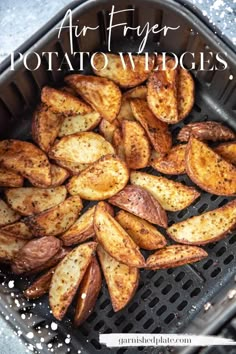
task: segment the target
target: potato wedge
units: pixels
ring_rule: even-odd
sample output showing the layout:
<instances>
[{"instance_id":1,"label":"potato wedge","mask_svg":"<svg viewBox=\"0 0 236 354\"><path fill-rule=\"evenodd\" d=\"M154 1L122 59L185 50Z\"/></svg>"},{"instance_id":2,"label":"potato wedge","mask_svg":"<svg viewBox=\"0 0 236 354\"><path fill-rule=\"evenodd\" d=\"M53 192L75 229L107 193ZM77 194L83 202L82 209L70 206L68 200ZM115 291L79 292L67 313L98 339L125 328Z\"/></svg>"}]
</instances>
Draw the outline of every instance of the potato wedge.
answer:
<instances>
[{"instance_id":1,"label":"potato wedge","mask_svg":"<svg viewBox=\"0 0 236 354\"><path fill-rule=\"evenodd\" d=\"M75 75L70 75L65 78L65 82L70 86L75 89L82 98L92 106L95 111L99 112L102 117L110 122L114 120L119 112L121 103L121 93L117 85L115 85L112 81L105 78L91 76L85 75L73 74Z\"/></svg>"},{"instance_id":2,"label":"potato wedge","mask_svg":"<svg viewBox=\"0 0 236 354\"><path fill-rule=\"evenodd\" d=\"M44 237L31 240L26 243L17 254L14 259L12 265L12 269L13 273L17 274L21 274L27 272L28 272L41 266L55 256L61 247L61 242L58 238L51 236L47 237Z\"/></svg>"},{"instance_id":3,"label":"potato wedge","mask_svg":"<svg viewBox=\"0 0 236 354\"><path fill-rule=\"evenodd\" d=\"M162 227L167 228L167 215L165 211L161 206L157 200L146 190L138 186L131 185L127 185L124 189L109 199L110 203L135 215L150 222L150 223L157 224Z\"/></svg>"},{"instance_id":4,"label":"potato wedge","mask_svg":"<svg viewBox=\"0 0 236 354\"><path fill-rule=\"evenodd\" d=\"M51 164L50 166L51 174L51 183L50 187L53 188L57 187L63 184L65 181L70 175L69 171L66 169L62 167L55 164ZM47 188L47 186L41 184L31 180L31 184L35 187L40 188Z\"/></svg>"},{"instance_id":5,"label":"potato wedge","mask_svg":"<svg viewBox=\"0 0 236 354\"><path fill-rule=\"evenodd\" d=\"M37 108L33 115L32 124L32 137L35 142L42 150L46 152L50 149L57 137L61 127L63 120L63 116L56 114L49 109L45 104L40 104Z\"/></svg>"},{"instance_id":6,"label":"potato wedge","mask_svg":"<svg viewBox=\"0 0 236 354\"><path fill-rule=\"evenodd\" d=\"M80 245L71 251L59 264L56 268L51 281L49 293L49 301L50 307L54 316L58 320L62 320L69 306L72 301L75 294L92 259L94 253L96 249L97 243L91 242Z\"/></svg>"},{"instance_id":7,"label":"potato wedge","mask_svg":"<svg viewBox=\"0 0 236 354\"><path fill-rule=\"evenodd\" d=\"M191 180L195 183L201 188L206 191L213 194L220 195L232 196L236 194L236 167L226 161L222 158L204 143L191 136L186 149L186 154L185 158L186 164L186 171Z\"/></svg>"},{"instance_id":8,"label":"potato wedge","mask_svg":"<svg viewBox=\"0 0 236 354\"><path fill-rule=\"evenodd\" d=\"M189 206L195 200L201 195L196 189L168 179L164 177L156 176L141 172L135 172L135 171L131 173L130 179L132 184L142 187L148 191L161 205L165 210L172 211L178 211L183 209Z\"/></svg>"},{"instance_id":9,"label":"potato wedge","mask_svg":"<svg viewBox=\"0 0 236 354\"><path fill-rule=\"evenodd\" d=\"M132 100L131 98L130 103L133 114L136 120L141 124L150 140L150 141L154 148L158 153L167 153L170 149L172 145L172 138L170 133L168 129L168 125L164 122L157 119L150 109L146 101L137 98Z\"/></svg>"},{"instance_id":10,"label":"potato wedge","mask_svg":"<svg viewBox=\"0 0 236 354\"><path fill-rule=\"evenodd\" d=\"M149 141L142 126L137 122L130 121L124 120L122 123L122 131L124 144L125 158L128 167L132 169L138 169L146 167L148 164L151 152L150 147Z\"/></svg>"},{"instance_id":11,"label":"potato wedge","mask_svg":"<svg viewBox=\"0 0 236 354\"><path fill-rule=\"evenodd\" d=\"M3 233L10 236L27 240L32 239L34 236L24 222L20 221L19 221L12 224L8 225L5 226L0 229L0 233Z\"/></svg>"},{"instance_id":12,"label":"potato wedge","mask_svg":"<svg viewBox=\"0 0 236 354\"><path fill-rule=\"evenodd\" d=\"M106 199L112 196L117 193L124 188L128 181L129 177L129 172L124 162L117 157L113 155L106 155L97 161L85 170L81 172L79 176L73 176L67 185L67 190L72 196L77 194L81 196L81 198L88 200L101 200Z\"/></svg>"},{"instance_id":13,"label":"potato wedge","mask_svg":"<svg viewBox=\"0 0 236 354\"><path fill-rule=\"evenodd\" d=\"M86 164L94 162L100 158L105 155L114 153L114 149L111 144L107 141L100 135L93 132L83 132L64 137L53 146L49 153L50 158L57 160L62 160L70 162L77 164Z\"/></svg>"},{"instance_id":14,"label":"potato wedge","mask_svg":"<svg viewBox=\"0 0 236 354\"><path fill-rule=\"evenodd\" d=\"M112 257L98 244L97 251L100 263L105 277L111 299L112 305L114 312L116 312L124 308L128 304L135 294L139 283L139 270L134 267L130 267L125 264L119 262Z\"/></svg>"},{"instance_id":15,"label":"potato wedge","mask_svg":"<svg viewBox=\"0 0 236 354\"><path fill-rule=\"evenodd\" d=\"M167 229L167 232L170 237L177 242L185 244L199 245L203 245L211 242L215 242L225 237L230 231L236 227L236 200L234 200L221 207L211 211L209 211L200 215L194 216L183 221L172 225L172 226Z\"/></svg>"},{"instance_id":16,"label":"potato wedge","mask_svg":"<svg viewBox=\"0 0 236 354\"><path fill-rule=\"evenodd\" d=\"M38 148L34 145L28 142L17 140L9 139L11 140L4 140L0 142L0 164L1 166L19 173L23 176L29 179L46 186L50 186L51 182L50 165L47 156Z\"/></svg>"},{"instance_id":17,"label":"potato wedge","mask_svg":"<svg viewBox=\"0 0 236 354\"><path fill-rule=\"evenodd\" d=\"M55 159L56 164L65 169L71 174L69 175L79 175L80 173L81 172L90 166L90 164L85 164L81 163L77 164L75 163L57 159L56 161Z\"/></svg>"},{"instance_id":18,"label":"potato wedge","mask_svg":"<svg viewBox=\"0 0 236 354\"><path fill-rule=\"evenodd\" d=\"M104 55L98 53L94 58L94 66L96 69L93 68L94 73L99 76L112 80L122 88L127 88L136 86L146 81L149 75L153 68L154 64L154 58L149 57L147 62L146 56L142 55L132 56L132 60L134 65L133 69L130 58L128 54L123 56L123 58L116 54L107 53L106 56L108 63L105 67ZM122 63L122 58L123 60L124 63Z\"/></svg>"},{"instance_id":19,"label":"potato wedge","mask_svg":"<svg viewBox=\"0 0 236 354\"><path fill-rule=\"evenodd\" d=\"M27 242L27 240L20 239L20 238L7 235L0 230L0 262L7 262L7 263L12 261L16 255L22 248Z\"/></svg>"},{"instance_id":20,"label":"potato wedge","mask_svg":"<svg viewBox=\"0 0 236 354\"><path fill-rule=\"evenodd\" d=\"M213 142L219 141L223 141L232 140L236 138L236 136L234 132L229 128L218 122L212 121L207 121L205 122L197 122L188 124L183 127L180 131L177 137L178 140L182 142L188 142L188 141L192 135L193 136L198 139L200 140L215 141Z\"/></svg>"},{"instance_id":21,"label":"potato wedge","mask_svg":"<svg viewBox=\"0 0 236 354\"><path fill-rule=\"evenodd\" d=\"M77 219L82 208L83 207L82 202L79 196L74 196L69 198L68 198L63 202L58 205L43 212L39 214L27 217L24 221L31 231L36 237L47 236L53 236L61 234L70 228Z\"/></svg>"},{"instance_id":22,"label":"potato wedge","mask_svg":"<svg viewBox=\"0 0 236 354\"><path fill-rule=\"evenodd\" d=\"M150 74L147 85L147 98L148 104L151 110L157 118L167 123L171 124L175 124L181 120L178 113L177 85L177 78L178 70L174 69L175 61L172 59L166 62L166 70L158 69L158 71L154 71Z\"/></svg>"},{"instance_id":23,"label":"potato wedge","mask_svg":"<svg viewBox=\"0 0 236 354\"><path fill-rule=\"evenodd\" d=\"M86 271L79 287L79 291L78 296L76 308L75 312L74 323L76 326L80 326L89 316L92 312L101 289L102 283L102 279L100 267L95 257L93 257L91 262Z\"/></svg>"},{"instance_id":24,"label":"potato wedge","mask_svg":"<svg viewBox=\"0 0 236 354\"><path fill-rule=\"evenodd\" d=\"M16 221L20 219L20 214L16 212L16 211L12 209L1 199L0 200L0 227L3 226L14 223Z\"/></svg>"},{"instance_id":25,"label":"potato wedge","mask_svg":"<svg viewBox=\"0 0 236 354\"><path fill-rule=\"evenodd\" d=\"M171 245L157 251L153 255L149 256L146 262L146 268L154 270L170 268L174 268L183 265L199 261L208 256L207 252L201 248L196 246L184 245Z\"/></svg>"},{"instance_id":26,"label":"potato wedge","mask_svg":"<svg viewBox=\"0 0 236 354\"><path fill-rule=\"evenodd\" d=\"M112 143L115 149L117 155L121 160L125 161L125 154L124 143L123 139L122 130L119 128L117 128L114 132L113 136Z\"/></svg>"},{"instance_id":27,"label":"potato wedge","mask_svg":"<svg viewBox=\"0 0 236 354\"><path fill-rule=\"evenodd\" d=\"M177 89L178 111L179 121L182 120L189 115L189 114L192 109L194 102L195 90L195 86L194 81L189 71L180 67L178 67Z\"/></svg>"},{"instance_id":28,"label":"potato wedge","mask_svg":"<svg viewBox=\"0 0 236 354\"><path fill-rule=\"evenodd\" d=\"M40 276L23 292L25 297L28 299L36 299L40 297L41 297L49 292L50 285L53 274L54 274L55 268L52 268L47 271L47 272Z\"/></svg>"},{"instance_id":29,"label":"potato wedge","mask_svg":"<svg viewBox=\"0 0 236 354\"><path fill-rule=\"evenodd\" d=\"M166 240L164 236L152 225L148 222L136 216L122 210L118 212L115 218L124 229L139 247L143 249L149 250L153 250L161 248L166 246Z\"/></svg>"},{"instance_id":30,"label":"potato wedge","mask_svg":"<svg viewBox=\"0 0 236 354\"><path fill-rule=\"evenodd\" d=\"M79 114L83 115L92 112L92 111L91 107L77 97L67 92L64 92L51 87L46 86L42 89L41 94L41 98L42 102L46 104L52 111L58 114L61 114L65 116L71 116Z\"/></svg>"},{"instance_id":31,"label":"potato wedge","mask_svg":"<svg viewBox=\"0 0 236 354\"><path fill-rule=\"evenodd\" d=\"M116 130L118 125L119 125L116 121L115 119L112 123L104 119L103 118L99 126L99 131L102 136L110 143L112 143L114 131Z\"/></svg>"},{"instance_id":32,"label":"potato wedge","mask_svg":"<svg viewBox=\"0 0 236 354\"><path fill-rule=\"evenodd\" d=\"M94 218L94 228L96 235L96 239L109 254L118 261L123 263L131 267L135 267L140 268L145 265L145 261L142 255L139 250L139 248L132 239L116 220L113 218L107 210L105 202L99 202L96 207Z\"/></svg>"},{"instance_id":33,"label":"potato wedge","mask_svg":"<svg viewBox=\"0 0 236 354\"><path fill-rule=\"evenodd\" d=\"M164 174L175 175L183 174L186 173L185 166L185 160L186 144L180 144L182 145L177 145L172 147L170 151L165 155L161 155L159 154L155 151L152 152L150 160L150 165L155 169L160 172Z\"/></svg>"},{"instance_id":34,"label":"potato wedge","mask_svg":"<svg viewBox=\"0 0 236 354\"><path fill-rule=\"evenodd\" d=\"M86 115L79 115L67 117L65 117L59 131L58 136L61 137L81 132L84 132L92 130L98 125L101 119L101 117L99 113L94 111L93 112L85 114Z\"/></svg>"},{"instance_id":35,"label":"potato wedge","mask_svg":"<svg viewBox=\"0 0 236 354\"><path fill-rule=\"evenodd\" d=\"M236 165L236 142L232 142L228 143L223 143L219 145L215 148L214 147L214 151L218 154L224 159L228 162L234 165Z\"/></svg>"},{"instance_id":36,"label":"potato wedge","mask_svg":"<svg viewBox=\"0 0 236 354\"><path fill-rule=\"evenodd\" d=\"M0 187L22 187L24 182L24 178L20 175L19 174L12 171L8 170L4 168L0 168Z\"/></svg>"},{"instance_id":37,"label":"potato wedge","mask_svg":"<svg viewBox=\"0 0 236 354\"><path fill-rule=\"evenodd\" d=\"M147 96L147 87L145 86L138 86L134 88L128 91L127 91L122 95L121 106L117 119L120 123L124 120L135 120L132 110L130 106L130 99L133 98L139 98L145 100L146 100Z\"/></svg>"},{"instance_id":38,"label":"potato wedge","mask_svg":"<svg viewBox=\"0 0 236 354\"><path fill-rule=\"evenodd\" d=\"M67 191L65 186L60 186L55 188L45 189L30 187L14 188L5 190L5 195L8 203L12 209L16 211L22 215L26 216L39 213L55 206L61 203L66 199Z\"/></svg>"}]
</instances>

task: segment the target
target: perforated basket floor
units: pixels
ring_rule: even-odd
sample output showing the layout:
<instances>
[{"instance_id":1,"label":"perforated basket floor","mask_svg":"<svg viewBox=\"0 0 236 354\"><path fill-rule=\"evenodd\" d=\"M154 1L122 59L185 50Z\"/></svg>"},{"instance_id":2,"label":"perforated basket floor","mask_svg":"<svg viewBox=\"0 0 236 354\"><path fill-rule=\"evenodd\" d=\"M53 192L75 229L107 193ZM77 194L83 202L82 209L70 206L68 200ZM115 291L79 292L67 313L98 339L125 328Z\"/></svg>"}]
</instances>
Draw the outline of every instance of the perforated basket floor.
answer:
<instances>
[{"instance_id":1,"label":"perforated basket floor","mask_svg":"<svg viewBox=\"0 0 236 354\"><path fill-rule=\"evenodd\" d=\"M65 319L58 325L58 331L51 330L51 321L56 322L50 313L46 296L34 302L27 302L20 293L26 286L29 280L12 276L5 267L1 268L1 283L0 287L1 297L0 309L4 315L9 315L11 323L25 334L30 331L34 333L34 339L26 339L33 344L40 343L45 351L51 350L59 354L68 352L75 353L113 353L163 353L169 349L148 348L139 348L109 349L99 344L98 338L100 333L118 332L123 333L167 333L186 332L203 315L205 303L212 302L214 307L215 297L224 290L225 292L234 287L234 279L236 272L236 233L234 232L221 241L205 247L210 256L203 261L174 269L155 271L141 271L141 278L138 290L131 302L125 309L115 314L112 309L105 281L94 311L86 322L79 328L73 328L71 321L73 317L73 305L71 306ZM170 1L135 0L131 2L122 1L114 1L118 9L134 7L136 11L134 16L127 16L126 20L131 25L148 21L152 24L157 23L175 26L181 24L182 36L165 37L156 35L150 38L147 50L174 51L177 55L187 50L197 52L207 50L226 52L228 56L229 69L223 71L203 72L198 71L198 66L193 72L196 84L196 99L194 107L187 119L172 128L174 137L185 123L210 119L224 122L236 129L235 80L229 80L230 75L236 78L235 54L222 42L194 15L180 4ZM13 72L5 70L0 79L0 133L3 138L9 137L30 139L30 125L31 113L35 106L41 89L45 84L56 85L61 83L65 72L48 72L43 64L38 71L32 72L25 70L20 62L16 66L17 70ZM96 2L90 1L73 9L74 19L93 26L99 23L104 28L111 3L105 0ZM226 203L229 199L201 192L201 198L188 208L177 213L168 213L170 224L218 207ZM68 33L64 32L63 37L59 42L56 37L57 32L51 29L35 43L34 49L40 53L44 51L58 51L62 55L68 48ZM74 40L75 51L91 51L106 46L106 37L102 30L96 38ZM120 41L120 32L115 30L113 51L136 51L137 43L131 32L129 41ZM194 185L185 174L172 179L191 185ZM9 289L8 284L9 280L15 280L15 289ZM205 330L203 321L199 333ZM125 20L122 14L117 21ZM155 173L153 169L148 169L148 173ZM50 26L56 25L55 20ZM52 65L57 66L57 60ZM228 304L224 302L226 309Z\"/></svg>"}]
</instances>

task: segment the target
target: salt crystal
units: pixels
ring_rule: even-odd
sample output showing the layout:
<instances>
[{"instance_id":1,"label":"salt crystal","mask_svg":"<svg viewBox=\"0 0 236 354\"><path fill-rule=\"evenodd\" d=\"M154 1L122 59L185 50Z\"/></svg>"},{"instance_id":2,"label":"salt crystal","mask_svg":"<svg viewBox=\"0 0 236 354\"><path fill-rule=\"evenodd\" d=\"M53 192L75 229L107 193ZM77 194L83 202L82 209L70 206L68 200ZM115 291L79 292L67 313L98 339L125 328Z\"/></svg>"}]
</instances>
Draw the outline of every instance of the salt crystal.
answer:
<instances>
[{"instance_id":1,"label":"salt crystal","mask_svg":"<svg viewBox=\"0 0 236 354\"><path fill-rule=\"evenodd\" d=\"M8 287L10 288L14 288L14 280L12 280L8 282Z\"/></svg>"},{"instance_id":2,"label":"salt crystal","mask_svg":"<svg viewBox=\"0 0 236 354\"><path fill-rule=\"evenodd\" d=\"M81 296L82 299L85 299L86 297L86 293L82 293Z\"/></svg>"},{"instance_id":3,"label":"salt crystal","mask_svg":"<svg viewBox=\"0 0 236 354\"><path fill-rule=\"evenodd\" d=\"M32 339L34 336L33 332L28 332L26 335L27 338Z\"/></svg>"}]
</instances>

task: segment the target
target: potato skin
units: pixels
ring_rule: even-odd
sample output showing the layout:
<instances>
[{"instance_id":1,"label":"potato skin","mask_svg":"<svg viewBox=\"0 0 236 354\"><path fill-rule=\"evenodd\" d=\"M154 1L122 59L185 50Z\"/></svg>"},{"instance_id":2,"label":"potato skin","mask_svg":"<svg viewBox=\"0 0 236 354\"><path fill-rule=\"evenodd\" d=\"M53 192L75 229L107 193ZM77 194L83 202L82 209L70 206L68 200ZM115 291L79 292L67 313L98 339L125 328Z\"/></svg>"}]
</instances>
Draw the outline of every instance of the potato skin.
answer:
<instances>
[{"instance_id":1,"label":"potato skin","mask_svg":"<svg viewBox=\"0 0 236 354\"><path fill-rule=\"evenodd\" d=\"M218 154L228 162L234 165L236 165L236 141L234 142L223 143L214 148L214 151Z\"/></svg>"},{"instance_id":2,"label":"potato skin","mask_svg":"<svg viewBox=\"0 0 236 354\"><path fill-rule=\"evenodd\" d=\"M86 271L79 288L78 298L75 312L74 323L76 326L80 326L89 316L93 310L102 285L102 278L100 268L95 256L92 260Z\"/></svg>"},{"instance_id":3,"label":"potato skin","mask_svg":"<svg viewBox=\"0 0 236 354\"><path fill-rule=\"evenodd\" d=\"M4 168L0 168L0 187L22 187L24 182L24 178L20 175L19 174L12 171L8 170Z\"/></svg>"},{"instance_id":4,"label":"potato skin","mask_svg":"<svg viewBox=\"0 0 236 354\"><path fill-rule=\"evenodd\" d=\"M25 297L28 299L35 299L40 297L48 293L51 281L55 268L51 268L51 269L47 271L47 272L40 276L23 292Z\"/></svg>"}]
</instances>

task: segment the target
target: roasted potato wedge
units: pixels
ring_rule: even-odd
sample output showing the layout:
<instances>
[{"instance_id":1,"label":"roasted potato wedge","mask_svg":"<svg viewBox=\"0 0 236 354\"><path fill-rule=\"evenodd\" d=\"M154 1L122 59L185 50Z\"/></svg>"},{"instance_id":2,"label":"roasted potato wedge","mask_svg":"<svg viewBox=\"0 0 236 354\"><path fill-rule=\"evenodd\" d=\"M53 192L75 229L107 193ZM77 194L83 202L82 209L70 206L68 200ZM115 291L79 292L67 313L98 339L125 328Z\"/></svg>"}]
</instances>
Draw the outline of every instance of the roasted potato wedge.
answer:
<instances>
[{"instance_id":1,"label":"roasted potato wedge","mask_svg":"<svg viewBox=\"0 0 236 354\"><path fill-rule=\"evenodd\" d=\"M66 169L62 167L55 164L51 164L50 166L51 174L51 183L50 187L53 188L54 188L63 184L65 181L70 175L69 171ZM35 187L42 188L47 188L47 186L41 184L31 180L31 184Z\"/></svg>"},{"instance_id":2,"label":"roasted potato wedge","mask_svg":"<svg viewBox=\"0 0 236 354\"><path fill-rule=\"evenodd\" d=\"M157 251L153 254L149 256L146 262L146 268L154 270L172 268L191 263L199 261L208 256L207 252L201 248L196 246L184 245L171 245Z\"/></svg>"},{"instance_id":3,"label":"roasted potato wedge","mask_svg":"<svg viewBox=\"0 0 236 354\"><path fill-rule=\"evenodd\" d=\"M44 189L32 187L13 188L5 190L5 195L8 203L12 209L16 211L22 215L26 216L39 213L55 206L61 203L66 199L67 191L65 186L58 186L60 187Z\"/></svg>"},{"instance_id":4,"label":"roasted potato wedge","mask_svg":"<svg viewBox=\"0 0 236 354\"><path fill-rule=\"evenodd\" d=\"M93 132L83 132L64 137L53 146L49 153L50 158L57 160L62 160L70 162L77 164L88 164L94 162L100 158L105 155L114 153L114 149L111 144L107 141L100 135Z\"/></svg>"},{"instance_id":5,"label":"roasted potato wedge","mask_svg":"<svg viewBox=\"0 0 236 354\"><path fill-rule=\"evenodd\" d=\"M131 108L134 116L137 121L141 124L150 140L151 143L156 151L161 154L166 153L169 151L172 145L172 138L170 133L168 129L168 125L164 122L157 119L150 109L146 101L137 98L130 101Z\"/></svg>"},{"instance_id":6,"label":"roasted potato wedge","mask_svg":"<svg viewBox=\"0 0 236 354\"><path fill-rule=\"evenodd\" d=\"M36 237L47 236L53 236L61 234L70 228L77 219L81 210L83 207L82 202L79 196L74 196L69 198L68 198L63 202L58 205L43 212L39 214L27 217L24 221L31 231Z\"/></svg>"},{"instance_id":7,"label":"roasted potato wedge","mask_svg":"<svg viewBox=\"0 0 236 354\"><path fill-rule=\"evenodd\" d=\"M1 198L0 201L0 227L3 226L14 223L16 221L20 219L20 214L16 212L17 211L11 209Z\"/></svg>"},{"instance_id":8,"label":"roasted potato wedge","mask_svg":"<svg viewBox=\"0 0 236 354\"><path fill-rule=\"evenodd\" d=\"M97 204L94 217L94 228L96 235L96 239L109 254L118 261L123 263L131 267L135 267L140 268L145 265L145 260L140 252L138 247L132 239L116 220L113 218L107 210L106 204L105 202L101 202Z\"/></svg>"},{"instance_id":9,"label":"roasted potato wedge","mask_svg":"<svg viewBox=\"0 0 236 354\"><path fill-rule=\"evenodd\" d=\"M236 165L236 142L231 142L227 143L223 143L219 145L215 148L214 147L214 151L218 154L224 159L228 162L234 165Z\"/></svg>"},{"instance_id":10,"label":"roasted potato wedge","mask_svg":"<svg viewBox=\"0 0 236 354\"><path fill-rule=\"evenodd\" d=\"M46 86L42 89L41 94L41 98L42 102L46 104L52 111L58 114L61 114L65 116L83 115L92 112L92 111L91 107L77 97L67 92L64 92L51 87Z\"/></svg>"},{"instance_id":11,"label":"roasted potato wedge","mask_svg":"<svg viewBox=\"0 0 236 354\"><path fill-rule=\"evenodd\" d=\"M56 114L45 105L44 104L40 104L34 113L32 121L32 137L35 142L42 150L46 152L50 149L57 137L61 127L63 120L63 116Z\"/></svg>"},{"instance_id":12,"label":"roasted potato wedge","mask_svg":"<svg viewBox=\"0 0 236 354\"><path fill-rule=\"evenodd\" d=\"M139 270L134 267L130 267L125 264L119 262L108 254L99 244L97 250L99 259L104 275L108 288L111 299L113 310L116 312L124 308L133 297L137 289L139 282Z\"/></svg>"},{"instance_id":13,"label":"roasted potato wedge","mask_svg":"<svg viewBox=\"0 0 236 354\"><path fill-rule=\"evenodd\" d=\"M223 141L232 140L236 138L236 136L234 132L229 128L218 122L212 121L207 121L205 122L197 122L188 124L183 127L180 131L178 135L177 139L182 142L188 142L188 141L192 135L193 136L198 139L203 141L205 140L217 142L215 141Z\"/></svg>"},{"instance_id":14,"label":"roasted potato wedge","mask_svg":"<svg viewBox=\"0 0 236 354\"><path fill-rule=\"evenodd\" d=\"M167 215L165 211L161 206L157 200L146 190L138 186L132 185L127 185L124 189L109 199L109 202L114 205L146 220L153 224L157 224L163 227L167 227Z\"/></svg>"},{"instance_id":15,"label":"roasted potato wedge","mask_svg":"<svg viewBox=\"0 0 236 354\"><path fill-rule=\"evenodd\" d=\"M105 78L91 76L85 75L73 74L75 75L70 75L65 78L65 82L70 86L75 89L82 98L92 106L94 110L100 113L101 117L111 122L114 120L119 112L121 103L121 93L117 85L113 82Z\"/></svg>"},{"instance_id":16,"label":"roasted potato wedge","mask_svg":"<svg viewBox=\"0 0 236 354\"><path fill-rule=\"evenodd\" d=\"M3 233L10 236L23 239L28 240L33 238L33 235L29 229L24 222L20 221L9 225L7 225L5 226L0 229L0 233Z\"/></svg>"},{"instance_id":17,"label":"roasted potato wedge","mask_svg":"<svg viewBox=\"0 0 236 354\"><path fill-rule=\"evenodd\" d=\"M186 150L186 154L185 158L186 164L186 171L191 180L195 183L201 188L206 191L213 194L220 195L232 196L236 194L236 167L226 161L222 158L204 143L197 139L192 136L189 141Z\"/></svg>"},{"instance_id":18,"label":"roasted potato wedge","mask_svg":"<svg viewBox=\"0 0 236 354\"><path fill-rule=\"evenodd\" d=\"M61 242L58 238L51 236L47 236L49 237L44 237L36 239L31 240L24 245L17 254L14 259L12 265L12 271L16 274L20 274L31 271L41 266L49 260L55 256L61 247Z\"/></svg>"},{"instance_id":19,"label":"roasted potato wedge","mask_svg":"<svg viewBox=\"0 0 236 354\"><path fill-rule=\"evenodd\" d=\"M137 122L125 120L122 123L122 132L124 145L125 159L128 167L132 169L138 169L146 167L148 164L151 152L150 147L149 141L142 126Z\"/></svg>"},{"instance_id":20,"label":"roasted potato wedge","mask_svg":"<svg viewBox=\"0 0 236 354\"><path fill-rule=\"evenodd\" d=\"M101 274L100 267L95 257L93 257L91 262L86 271L79 287L78 299L75 312L74 323L76 326L80 326L89 316L93 310L100 291L102 284L102 278Z\"/></svg>"},{"instance_id":21,"label":"roasted potato wedge","mask_svg":"<svg viewBox=\"0 0 236 354\"><path fill-rule=\"evenodd\" d=\"M167 230L168 235L177 242L186 244L199 245L203 245L211 242L215 242L225 237L230 231L236 227L236 200L234 200L217 209L204 213L200 215L194 216L181 222L174 224L170 227Z\"/></svg>"},{"instance_id":22,"label":"roasted potato wedge","mask_svg":"<svg viewBox=\"0 0 236 354\"><path fill-rule=\"evenodd\" d=\"M24 178L20 175L19 174L12 171L8 170L4 168L0 168L0 187L22 187L24 182Z\"/></svg>"},{"instance_id":23,"label":"roasted potato wedge","mask_svg":"<svg viewBox=\"0 0 236 354\"><path fill-rule=\"evenodd\" d=\"M121 106L117 119L120 123L124 120L135 120L130 104L130 99L133 98L139 98L145 100L146 100L147 96L147 87L145 86L138 86L126 92L122 95Z\"/></svg>"},{"instance_id":24,"label":"roasted potato wedge","mask_svg":"<svg viewBox=\"0 0 236 354\"><path fill-rule=\"evenodd\" d=\"M84 170L90 166L90 164L86 164L82 163L77 164L75 163L57 159L56 161L55 159L56 164L57 164L61 167L67 170L70 174L71 175L78 175Z\"/></svg>"},{"instance_id":25,"label":"roasted potato wedge","mask_svg":"<svg viewBox=\"0 0 236 354\"><path fill-rule=\"evenodd\" d=\"M67 190L72 196L77 194L81 196L81 198L89 200L101 200L106 199L112 196L117 193L124 188L128 181L129 177L129 172L124 162L117 157L113 155L106 155L94 163L89 167L85 170L81 172L79 176L73 176L67 185Z\"/></svg>"},{"instance_id":26,"label":"roasted potato wedge","mask_svg":"<svg viewBox=\"0 0 236 354\"><path fill-rule=\"evenodd\" d=\"M47 272L40 276L23 292L25 297L28 299L36 299L40 297L41 297L49 292L50 285L51 281L55 268L52 268L47 271Z\"/></svg>"},{"instance_id":27,"label":"roasted potato wedge","mask_svg":"<svg viewBox=\"0 0 236 354\"><path fill-rule=\"evenodd\" d=\"M133 171L130 177L132 184L142 187L148 191L161 205L165 210L172 211L178 211L183 209L189 206L195 200L201 195L196 189L168 179L164 177L151 175L146 173Z\"/></svg>"},{"instance_id":28,"label":"roasted potato wedge","mask_svg":"<svg viewBox=\"0 0 236 354\"><path fill-rule=\"evenodd\" d=\"M60 130L58 134L59 137L67 136L76 133L89 131L95 128L99 123L101 119L100 114L97 112L93 111L93 112L85 114L86 115L79 115L67 117L65 117L63 122L60 128Z\"/></svg>"},{"instance_id":29,"label":"roasted potato wedge","mask_svg":"<svg viewBox=\"0 0 236 354\"><path fill-rule=\"evenodd\" d=\"M94 58L94 66L96 69L93 68L94 73L99 76L112 80L122 88L127 88L136 86L146 81L148 77L154 66L154 57L149 59L147 64L146 59L144 55L132 56L132 60L135 68L132 67L131 60L128 54L122 57L116 54L110 54L112 53L105 54L108 60L108 64L104 67L105 62L104 59L104 55L98 53Z\"/></svg>"},{"instance_id":30,"label":"roasted potato wedge","mask_svg":"<svg viewBox=\"0 0 236 354\"><path fill-rule=\"evenodd\" d=\"M34 145L28 142L17 140L9 139L11 140L6 140L0 141L0 165L6 168L14 171L19 173L23 176L27 178L31 181L32 180L46 186L50 186L51 182L50 165L47 156L38 148Z\"/></svg>"},{"instance_id":31,"label":"roasted potato wedge","mask_svg":"<svg viewBox=\"0 0 236 354\"><path fill-rule=\"evenodd\" d=\"M125 161L125 151L123 138L122 131L120 128L117 128L114 132L113 136L112 143L115 149L117 155L121 160Z\"/></svg>"},{"instance_id":32,"label":"roasted potato wedge","mask_svg":"<svg viewBox=\"0 0 236 354\"><path fill-rule=\"evenodd\" d=\"M139 247L143 249L149 250L153 250L161 248L166 245L166 240L164 236L152 225L148 222L136 216L122 210L116 215L116 219L119 223Z\"/></svg>"},{"instance_id":33,"label":"roasted potato wedge","mask_svg":"<svg viewBox=\"0 0 236 354\"><path fill-rule=\"evenodd\" d=\"M194 102L195 90L195 86L194 81L189 71L180 67L178 69L177 85L177 89L178 111L178 121L182 120L189 115L189 114L192 109Z\"/></svg>"},{"instance_id":34,"label":"roasted potato wedge","mask_svg":"<svg viewBox=\"0 0 236 354\"><path fill-rule=\"evenodd\" d=\"M115 120L112 122L110 122L104 119L103 118L99 126L99 131L102 136L109 142L112 143L113 139L114 131L116 130L119 125Z\"/></svg>"},{"instance_id":35,"label":"roasted potato wedge","mask_svg":"<svg viewBox=\"0 0 236 354\"><path fill-rule=\"evenodd\" d=\"M51 281L49 293L49 301L50 307L55 318L59 320L62 320L69 306L72 301L75 294L91 261L93 256L96 249L97 243L91 242L80 245L72 250L59 264L56 268Z\"/></svg>"},{"instance_id":36,"label":"roasted potato wedge","mask_svg":"<svg viewBox=\"0 0 236 354\"><path fill-rule=\"evenodd\" d=\"M22 248L27 242L27 240L21 239L17 237L7 235L0 230L0 262L5 262L7 263L12 261L16 255Z\"/></svg>"},{"instance_id":37,"label":"roasted potato wedge","mask_svg":"<svg viewBox=\"0 0 236 354\"><path fill-rule=\"evenodd\" d=\"M150 160L150 165L155 169L160 172L164 174L175 175L183 174L186 173L185 166L185 160L186 144L180 144L182 145L177 145L172 147L170 151L165 155L161 155L159 154L155 151L152 152Z\"/></svg>"},{"instance_id":38,"label":"roasted potato wedge","mask_svg":"<svg viewBox=\"0 0 236 354\"><path fill-rule=\"evenodd\" d=\"M166 62L166 70L158 69L158 71L154 71L150 74L147 85L147 99L149 107L157 118L167 123L171 124L175 124L181 120L178 113L177 85L177 78L178 70L174 68L175 62L172 58Z\"/></svg>"}]
</instances>

